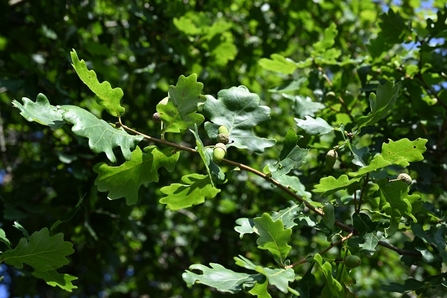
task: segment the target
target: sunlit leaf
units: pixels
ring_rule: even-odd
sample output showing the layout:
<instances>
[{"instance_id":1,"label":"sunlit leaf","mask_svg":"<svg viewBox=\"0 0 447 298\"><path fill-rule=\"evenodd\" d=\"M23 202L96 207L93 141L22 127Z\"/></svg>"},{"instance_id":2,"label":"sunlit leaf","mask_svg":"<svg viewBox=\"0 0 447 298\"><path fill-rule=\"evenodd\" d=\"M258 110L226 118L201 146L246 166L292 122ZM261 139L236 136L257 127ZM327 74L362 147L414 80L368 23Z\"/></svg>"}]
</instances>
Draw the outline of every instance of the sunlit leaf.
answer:
<instances>
[{"instance_id":1,"label":"sunlit leaf","mask_svg":"<svg viewBox=\"0 0 447 298\"><path fill-rule=\"evenodd\" d=\"M131 159L131 152L143 138L142 136L128 134L122 127L116 128L103 120L98 118L86 110L76 106L70 106L66 105L61 107L64 111L63 118L66 122L73 124L72 131L79 136L81 136L89 139L88 143L91 150L96 153L104 152L109 160L112 162L116 162L116 157L113 148L120 147L123 155L126 160Z\"/></svg>"},{"instance_id":2,"label":"sunlit leaf","mask_svg":"<svg viewBox=\"0 0 447 298\"><path fill-rule=\"evenodd\" d=\"M253 285L255 281L253 274L241 273L230 270L219 264L214 263L210 263L210 267L199 264L191 265L182 275L189 288L196 283L203 284L217 289L218 291L232 293L237 293L243 289L245 284ZM192 270L197 270L202 272L202 274L198 274L191 271Z\"/></svg>"},{"instance_id":3,"label":"sunlit leaf","mask_svg":"<svg viewBox=\"0 0 447 298\"><path fill-rule=\"evenodd\" d=\"M105 81L101 83L98 81L96 73L92 70L88 70L88 69L84 60L78 58L76 51L73 49L70 54L72 59L73 66L80 79L84 82L97 97L98 104L104 106L107 111L113 116L117 117L121 115L125 112L125 108L120 105L120 101L124 94L122 88L112 88L109 82Z\"/></svg>"},{"instance_id":4,"label":"sunlit leaf","mask_svg":"<svg viewBox=\"0 0 447 298\"><path fill-rule=\"evenodd\" d=\"M133 151L129 160L118 166L110 166L105 163L99 163L92 169L98 174L95 183L99 191L108 191L108 199L114 199L125 198L128 205L135 204L138 200L138 192L142 184L152 182L158 182L159 178L158 171L160 167L165 167L170 173L174 168L180 154L181 153L173 151L171 148L167 148L162 151L155 146L148 146L143 151L138 147Z\"/></svg>"},{"instance_id":5,"label":"sunlit leaf","mask_svg":"<svg viewBox=\"0 0 447 298\"><path fill-rule=\"evenodd\" d=\"M216 188L211 184L210 177L207 175L195 174L189 174L182 177L182 183L174 183L169 186L162 187L160 190L166 196L159 200L161 204L166 204L168 209L177 210L199 204L203 203L207 199L214 198L221 190Z\"/></svg>"},{"instance_id":6,"label":"sunlit leaf","mask_svg":"<svg viewBox=\"0 0 447 298\"><path fill-rule=\"evenodd\" d=\"M291 229L285 229L284 224L280 219L273 221L270 215L265 213L260 217L254 219L255 226L257 229L259 236L258 241L257 239L258 248L269 251L273 256L278 264L283 265L286 258L292 247L288 244L292 231Z\"/></svg>"},{"instance_id":7,"label":"sunlit leaf","mask_svg":"<svg viewBox=\"0 0 447 298\"><path fill-rule=\"evenodd\" d=\"M251 131L255 126L264 121L270 119L270 108L258 105L260 100L258 95L249 92L246 87L240 86L222 90L218 94L218 100L208 95L204 107L204 112L210 119L214 123L208 122L205 123L205 128L209 137L214 140L217 136L217 131L220 126L225 126L229 130L230 140L228 147L236 147L242 149L247 149L257 152L263 152L265 148L273 146L277 141L258 137Z\"/></svg>"},{"instance_id":8,"label":"sunlit leaf","mask_svg":"<svg viewBox=\"0 0 447 298\"><path fill-rule=\"evenodd\" d=\"M55 106L50 105L49 101L44 94L39 93L37 97L35 102L25 97L22 97L23 105L14 99L12 102L13 106L17 108L21 111L20 114L28 121L32 122L36 122L42 125L50 126L51 128L56 129L62 127L64 123L62 115L64 111Z\"/></svg>"}]
</instances>

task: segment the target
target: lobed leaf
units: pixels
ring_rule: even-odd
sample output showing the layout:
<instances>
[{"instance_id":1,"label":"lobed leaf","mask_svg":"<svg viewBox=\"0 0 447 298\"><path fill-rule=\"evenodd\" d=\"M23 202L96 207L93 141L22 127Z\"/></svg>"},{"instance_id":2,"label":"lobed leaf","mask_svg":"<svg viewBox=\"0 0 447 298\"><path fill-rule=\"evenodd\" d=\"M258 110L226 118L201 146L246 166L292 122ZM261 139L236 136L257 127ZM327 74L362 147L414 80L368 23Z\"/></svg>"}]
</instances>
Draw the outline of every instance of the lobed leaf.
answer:
<instances>
[{"instance_id":1,"label":"lobed leaf","mask_svg":"<svg viewBox=\"0 0 447 298\"><path fill-rule=\"evenodd\" d=\"M23 105L14 99L12 102L13 106L17 108L21 111L20 114L28 121L32 122L36 122L42 125L50 126L52 129L56 129L62 127L65 123L62 116L63 110L59 109L58 107L50 105L48 98L44 94L40 93L37 95L36 102L35 102L25 97L22 97Z\"/></svg>"},{"instance_id":2,"label":"lobed leaf","mask_svg":"<svg viewBox=\"0 0 447 298\"><path fill-rule=\"evenodd\" d=\"M297 68L297 67L296 63L292 60L288 58L283 57L282 55L276 54L272 54L270 59L265 58L261 58L258 63L263 69L271 71L278 72L286 74L292 74Z\"/></svg>"},{"instance_id":3,"label":"lobed leaf","mask_svg":"<svg viewBox=\"0 0 447 298\"><path fill-rule=\"evenodd\" d=\"M67 274L61 274L59 273L55 270L51 270L47 271L35 271L31 274L37 278L40 278L44 280L49 285L53 287L58 287L68 292L72 292L74 290L72 289L77 289L78 287L72 284L72 281L79 279L78 278L74 276Z\"/></svg>"},{"instance_id":4,"label":"lobed leaf","mask_svg":"<svg viewBox=\"0 0 447 298\"><path fill-rule=\"evenodd\" d=\"M284 223L280 220L273 221L270 215L265 212L262 217L258 217L254 219L255 226L259 235L257 242L259 249L268 250L272 254L274 258L277 263L283 266L285 259L290 251L292 247L288 244L292 231L293 230L284 228Z\"/></svg>"},{"instance_id":5,"label":"lobed leaf","mask_svg":"<svg viewBox=\"0 0 447 298\"><path fill-rule=\"evenodd\" d=\"M339 190L344 189L353 184L358 182L362 179L360 178L349 179L347 175L344 174L336 178L332 176L326 177L321 178L318 184L315 185L313 190L312 191L317 193L321 193L325 195L328 195L334 193Z\"/></svg>"},{"instance_id":6,"label":"lobed leaf","mask_svg":"<svg viewBox=\"0 0 447 298\"><path fill-rule=\"evenodd\" d=\"M226 268L219 264L214 263L210 263L210 267L199 264L191 265L182 275L182 277L189 288L196 283L200 283L215 288L219 291L226 292L234 294L242 290L247 285L251 286L255 283L254 274L241 273L235 272ZM200 270L203 274L197 274L189 270Z\"/></svg>"},{"instance_id":7,"label":"lobed leaf","mask_svg":"<svg viewBox=\"0 0 447 298\"><path fill-rule=\"evenodd\" d=\"M343 291L343 288L341 284L333 277L332 272L332 265L328 262L324 261L320 254L316 253L314 257L313 258L316 263L322 271L324 276L326 280L326 285L329 289L333 297L340 297L340 295Z\"/></svg>"},{"instance_id":8,"label":"lobed leaf","mask_svg":"<svg viewBox=\"0 0 447 298\"><path fill-rule=\"evenodd\" d=\"M157 111L163 121L163 128L162 133L170 132L177 133L184 131L188 128L192 128L196 125L200 125L204 121L204 117L200 114L196 113L199 103L205 102L206 98L201 93L203 89L203 84L197 81L197 74L193 74L187 77L181 75L178 80L177 84L175 86L171 85L168 90L169 98L168 102L165 104L157 104Z\"/></svg>"},{"instance_id":9,"label":"lobed leaf","mask_svg":"<svg viewBox=\"0 0 447 298\"><path fill-rule=\"evenodd\" d=\"M389 139L389 142L382 145L382 150L381 154L384 159L392 164L401 166L405 167L409 165L409 162L421 161L424 160L424 156L422 155L426 150L425 144L427 143L428 139L419 138L413 141L406 138L399 140L395 142Z\"/></svg>"},{"instance_id":10,"label":"lobed leaf","mask_svg":"<svg viewBox=\"0 0 447 298\"><path fill-rule=\"evenodd\" d=\"M33 233L30 237L29 241L25 238L21 238L17 246L12 250L7 250L1 255L0 260L19 269L22 269L24 264L26 264L34 268L34 270L43 272L59 268L69 263L68 259L66 257L74 252L72 244L63 240L63 234L59 233L53 236L49 236L49 232L48 228L44 228L39 231Z\"/></svg>"},{"instance_id":11,"label":"lobed leaf","mask_svg":"<svg viewBox=\"0 0 447 298\"><path fill-rule=\"evenodd\" d=\"M218 99L208 95L204 107L204 112L213 123L205 122L205 128L209 137L214 140L217 136L218 127L225 126L229 130L230 140L228 147L234 146L241 149L247 149L257 152L263 152L265 148L273 146L277 141L258 137L251 130L261 122L270 119L270 108L259 105L260 99L258 95L249 92L246 87L240 86L222 90L218 94Z\"/></svg>"},{"instance_id":12,"label":"lobed leaf","mask_svg":"<svg viewBox=\"0 0 447 298\"><path fill-rule=\"evenodd\" d=\"M113 151L113 148L120 147L123 155L126 160L131 159L131 152L143 138L143 136L135 135L129 135L122 127L116 128L112 126L103 120L98 118L86 110L76 106L67 105L60 107L64 110L63 117L64 121L73 124L72 131L79 136L90 139L88 143L91 150L96 153L104 152L109 160L112 162L116 162L116 157Z\"/></svg>"},{"instance_id":13,"label":"lobed leaf","mask_svg":"<svg viewBox=\"0 0 447 298\"><path fill-rule=\"evenodd\" d=\"M84 60L79 60L76 51L73 49L70 53L72 61L72 65L74 68L77 74L84 84L88 86L91 91L97 96L97 100L98 104L102 105L112 116L118 117L125 112L125 108L120 105L120 101L124 94L122 88L112 88L109 82L105 81L101 83L98 81L96 73L92 70L88 70L88 69Z\"/></svg>"},{"instance_id":14,"label":"lobed leaf","mask_svg":"<svg viewBox=\"0 0 447 298\"><path fill-rule=\"evenodd\" d=\"M419 198L419 195L415 194L410 195L408 194L409 188L407 184L401 181L398 181L389 183L385 179L380 181L379 182L380 192L380 196L386 203L381 207L385 213L391 216L391 226L387 232L388 235L392 235L396 231L398 223L400 222L401 217L405 215L412 219L415 223L417 220L412 213L412 207L411 202Z\"/></svg>"},{"instance_id":15,"label":"lobed leaf","mask_svg":"<svg viewBox=\"0 0 447 298\"><path fill-rule=\"evenodd\" d=\"M171 148L167 148L162 151L155 146L145 147L143 151L138 147L132 152L130 159L119 166L110 166L105 163L99 163L93 168L94 172L98 174L95 183L99 191L103 192L108 191L108 199L114 199L125 198L127 205L135 204L138 200L138 191L143 183L158 182L159 178L158 173L159 168L164 167L170 172L173 171L181 153L175 151Z\"/></svg>"},{"instance_id":16,"label":"lobed leaf","mask_svg":"<svg viewBox=\"0 0 447 298\"><path fill-rule=\"evenodd\" d=\"M370 107L371 111L365 116L359 116L355 117L357 128L360 129L366 126L371 126L375 124L380 120L386 117L393 108L395 102L397 98L399 91L399 84L394 84L389 81L384 85L380 85L377 89L376 94L370 93L369 99L370 103Z\"/></svg>"},{"instance_id":17,"label":"lobed leaf","mask_svg":"<svg viewBox=\"0 0 447 298\"><path fill-rule=\"evenodd\" d=\"M316 135L317 134L321 135L329 133L333 131L333 127L329 125L326 121L319 117L315 119L309 116L305 116L306 120L295 118L296 123L297 121L297 126L299 127L308 133L312 135Z\"/></svg>"},{"instance_id":18,"label":"lobed leaf","mask_svg":"<svg viewBox=\"0 0 447 298\"><path fill-rule=\"evenodd\" d=\"M199 204L203 203L206 198L210 199L215 197L221 190L216 188L211 184L210 177L207 175L203 175L195 173L183 176L181 180L184 183L174 183L169 186L162 187L160 190L166 196L159 200L161 204L166 204L168 209L177 210Z\"/></svg>"}]
</instances>

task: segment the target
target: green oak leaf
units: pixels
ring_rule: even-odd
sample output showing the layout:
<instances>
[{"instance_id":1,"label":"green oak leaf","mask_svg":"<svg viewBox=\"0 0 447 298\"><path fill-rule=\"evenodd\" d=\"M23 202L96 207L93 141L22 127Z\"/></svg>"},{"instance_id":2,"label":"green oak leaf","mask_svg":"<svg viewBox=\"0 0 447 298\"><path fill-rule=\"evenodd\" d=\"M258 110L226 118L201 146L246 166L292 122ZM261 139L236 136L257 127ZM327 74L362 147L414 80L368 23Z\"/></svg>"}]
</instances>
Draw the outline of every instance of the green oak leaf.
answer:
<instances>
[{"instance_id":1,"label":"green oak leaf","mask_svg":"<svg viewBox=\"0 0 447 298\"><path fill-rule=\"evenodd\" d=\"M249 292L251 295L256 296L259 298L272 298L272 297L268 292L268 288L269 284L266 278L264 281L258 281L255 285Z\"/></svg>"},{"instance_id":2,"label":"green oak leaf","mask_svg":"<svg viewBox=\"0 0 447 298\"><path fill-rule=\"evenodd\" d=\"M242 290L246 285L253 286L256 281L253 274L241 273L230 270L219 264L214 263L210 263L210 268L201 264L195 264L190 266L182 275L183 280L185 281L189 288L197 282L198 283L213 287L222 292L226 292L234 294ZM189 270L199 270L204 274L197 274Z\"/></svg>"},{"instance_id":3,"label":"green oak leaf","mask_svg":"<svg viewBox=\"0 0 447 298\"><path fill-rule=\"evenodd\" d=\"M399 140L395 142L389 139L389 143L384 143L382 146L382 150L381 154L384 159L392 164L401 166L406 167L409 165L409 162L421 161L424 160L423 154L426 150L425 144L427 143L428 139L419 138L414 141L405 138Z\"/></svg>"},{"instance_id":4,"label":"green oak leaf","mask_svg":"<svg viewBox=\"0 0 447 298\"><path fill-rule=\"evenodd\" d=\"M167 148L162 151L155 146L150 146L143 149L143 151L138 147L133 151L129 160L118 166L110 166L103 162L96 164L93 170L99 175L94 182L100 192L109 191L108 198L112 199L126 198L127 205L135 204L138 200L138 192L141 185L145 183L155 182L159 181L158 170L161 167L165 167L169 172L173 171L180 154L179 152L175 152L172 148Z\"/></svg>"},{"instance_id":5,"label":"green oak leaf","mask_svg":"<svg viewBox=\"0 0 447 298\"><path fill-rule=\"evenodd\" d=\"M256 271L265 275L269 283L269 284L274 286L284 293L288 293L289 289L289 283L294 281L295 279L295 273L293 269L291 268L284 269L282 268L275 268L273 269L265 267L258 267Z\"/></svg>"},{"instance_id":6,"label":"green oak leaf","mask_svg":"<svg viewBox=\"0 0 447 298\"><path fill-rule=\"evenodd\" d=\"M344 189L353 184L358 182L362 179L360 178L349 179L347 175L344 174L336 178L332 176L326 177L321 178L318 184L315 185L313 190L312 191L317 193L321 193L325 195L328 195L334 193L339 190Z\"/></svg>"},{"instance_id":7,"label":"green oak leaf","mask_svg":"<svg viewBox=\"0 0 447 298\"><path fill-rule=\"evenodd\" d=\"M274 258L277 263L283 266L286 258L292 247L288 244L292 231L291 229L285 229L282 220L273 221L270 215L265 212L262 217L258 217L254 219L255 226L259 235L257 242L258 248L264 250L268 250L272 254Z\"/></svg>"},{"instance_id":8,"label":"green oak leaf","mask_svg":"<svg viewBox=\"0 0 447 298\"><path fill-rule=\"evenodd\" d=\"M298 205L292 202L292 206L288 207L277 212L276 211L271 213L271 217L273 221L277 221L279 219L283 222L284 226L284 228L288 229L293 227L297 225L298 224L293 221L298 218L302 215L303 207L303 205Z\"/></svg>"},{"instance_id":9,"label":"green oak leaf","mask_svg":"<svg viewBox=\"0 0 447 298\"><path fill-rule=\"evenodd\" d=\"M199 204L203 203L206 198L210 199L215 197L221 190L216 188L211 184L210 177L207 175L203 175L194 173L183 176L181 180L184 183L174 183L168 186L163 187L159 190L166 196L159 200L161 204L166 204L169 209L173 210L177 210Z\"/></svg>"},{"instance_id":10,"label":"green oak leaf","mask_svg":"<svg viewBox=\"0 0 447 298\"><path fill-rule=\"evenodd\" d=\"M245 218L240 218L236 220L236 222L237 226L234 227L235 231L239 233L241 240L245 233L246 234L251 234L257 232L253 219Z\"/></svg>"},{"instance_id":11,"label":"green oak leaf","mask_svg":"<svg viewBox=\"0 0 447 298\"><path fill-rule=\"evenodd\" d=\"M384 85L380 85L377 89L376 94L370 92L369 98L371 111L365 116L359 116L355 117L356 122L358 129L366 126L370 126L376 124L380 120L386 117L393 108L393 107L398 95L400 86L399 84L394 84L389 81Z\"/></svg>"},{"instance_id":12,"label":"green oak leaf","mask_svg":"<svg viewBox=\"0 0 447 298\"><path fill-rule=\"evenodd\" d=\"M426 151L425 143L429 140L421 138L411 141L406 138L395 141L389 140L389 143L382 144L382 150L381 154L376 154L368 165L359 169L357 172L350 172L348 176L356 177L364 175L367 173L375 171L386 167L390 165L399 165L405 167L409 165L409 162L422 161L424 158L422 154Z\"/></svg>"},{"instance_id":13,"label":"green oak leaf","mask_svg":"<svg viewBox=\"0 0 447 298\"><path fill-rule=\"evenodd\" d=\"M78 278L74 276L67 274L61 274L59 273L55 270L51 270L47 271L34 271L32 274L34 277L43 279L49 285L53 287L59 287L64 290L68 292L72 292L74 290L72 289L77 289L78 287L72 284L72 281L79 279Z\"/></svg>"},{"instance_id":14,"label":"green oak leaf","mask_svg":"<svg viewBox=\"0 0 447 298\"><path fill-rule=\"evenodd\" d=\"M64 123L62 115L64 111L58 108L58 107L50 105L49 101L45 95L41 93L39 93L36 98L36 102L34 102L28 98L24 97L22 99L24 106L14 99L12 102L13 106L17 108L21 111L20 113L27 121L32 122L36 122L42 125L50 126L53 130L61 127L65 124Z\"/></svg>"},{"instance_id":15,"label":"green oak leaf","mask_svg":"<svg viewBox=\"0 0 447 298\"><path fill-rule=\"evenodd\" d=\"M283 98L284 97L293 101L294 105L295 114L302 118L306 116L311 116L312 118L315 114L315 113L325 108L325 105L319 102L315 102L309 97L299 96L301 95L295 95L283 94Z\"/></svg>"},{"instance_id":16,"label":"green oak leaf","mask_svg":"<svg viewBox=\"0 0 447 298\"><path fill-rule=\"evenodd\" d=\"M367 166L361 168L356 172L351 172L347 174L352 177L357 177L362 176L366 174L386 167L392 164L389 161L385 160L381 154L376 154L374 157Z\"/></svg>"},{"instance_id":17,"label":"green oak leaf","mask_svg":"<svg viewBox=\"0 0 447 298\"><path fill-rule=\"evenodd\" d=\"M254 135L252 129L261 122L270 119L270 108L259 105L260 99L258 95L252 93L244 86L221 90L218 94L218 100L207 94L207 99L204 105L204 112L213 123L205 122L205 128L209 137L214 140L217 136L218 128L223 125L229 130L230 142L227 146L229 147L233 146L242 149L248 149L255 152L263 152L265 148L273 146L277 142L274 140L261 138Z\"/></svg>"},{"instance_id":18,"label":"green oak leaf","mask_svg":"<svg viewBox=\"0 0 447 298\"><path fill-rule=\"evenodd\" d=\"M321 270L322 270L324 276L326 280L326 285L329 289L333 297L341 297L340 294L343 293L343 287L333 276L332 271L333 273L332 265L328 262L324 261L320 254L316 253L313 258L313 259Z\"/></svg>"},{"instance_id":19,"label":"green oak leaf","mask_svg":"<svg viewBox=\"0 0 447 298\"><path fill-rule=\"evenodd\" d=\"M334 210L334 206L333 205L329 203L324 203L322 209L324 213L323 216L322 220L325 225L332 230L334 230L335 218Z\"/></svg>"},{"instance_id":20,"label":"green oak leaf","mask_svg":"<svg viewBox=\"0 0 447 298\"><path fill-rule=\"evenodd\" d=\"M201 158L204 163L208 173L212 186L214 186L213 178L215 177L218 181L224 181L225 179L225 175L219 166L215 163L214 162L212 157L213 155L213 149L211 148L205 148L201 139L198 133L197 127L195 124L195 129L193 130L189 130L192 132L196 139L196 149L198 152Z\"/></svg>"},{"instance_id":21,"label":"green oak leaf","mask_svg":"<svg viewBox=\"0 0 447 298\"><path fill-rule=\"evenodd\" d=\"M363 238L363 243L359 244L359 246L364 253L371 255L375 253L378 243L384 238L378 230L379 222L373 222L370 217L366 214L361 212L362 213L354 213L352 216L353 224L358 232L359 236Z\"/></svg>"},{"instance_id":22,"label":"green oak leaf","mask_svg":"<svg viewBox=\"0 0 447 298\"><path fill-rule=\"evenodd\" d=\"M381 198L384 203L382 207L383 211L391 217L391 228L386 232L390 237L396 231L398 223L400 222L402 216L406 215L411 218L416 224L417 220L412 213L412 207L411 203L418 199L420 195L414 194L410 195L408 194L409 188L407 184L401 181L389 182L385 179L379 181L379 193Z\"/></svg>"},{"instance_id":23,"label":"green oak leaf","mask_svg":"<svg viewBox=\"0 0 447 298\"><path fill-rule=\"evenodd\" d=\"M292 60L281 55L277 54L272 54L270 59L265 58L261 58L258 63L263 69L271 71L278 72L286 74L292 74L297 68L297 67L296 63Z\"/></svg>"},{"instance_id":24,"label":"green oak leaf","mask_svg":"<svg viewBox=\"0 0 447 298\"><path fill-rule=\"evenodd\" d=\"M338 31L335 23L331 23L329 27L327 27L324 31L324 36L322 40L317 42L313 44L313 48L315 53L327 52L327 49L330 49L334 45Z\"/></svg>"},{"instance_id":25,"label":"green oak leaf","mask_svg":"<svg viewBox=\"0 0 447 298\"><path fill-rule=\"evenodd\" d=\"M9 250L10 248L11 250L11 244L9 240L6 236L6 234L4 230L0 228L0 241L6 244Z\"/></svg>"},{"instance_id":26,"label":"green oak leaf","mask_svg":"<svg viewBox=\"0 0 447 298\"><path fill-rule=\"evenodd\" d=\"M447 263L447 234L447 227L444 223L443 225L431 226L429 230L424 230L422 226L419 224L412 223L411 227L413 232L417 237L421 238L424 242L433 247L436 247L439 253L443 260L443 262Z\"/></svg>"},{"instance_id":27,"label":"green oak leaf","mask_svg":"<svg viewBox=\"0 0 447 298\"><path fill-rule=\"evenodd\" d=\"M308 133L312 135L316 135L317 134L321 135L329 133L333 131L334 129L333 127L329 125L326 121L319 117L315 119L309 116L305 116L306 120L295 118L296 123L297 121L297 126L299 127Z\"/></svg>"},{"instance_id":28,"label":"green oak leaf","mask_svg":"<svg viewBox=\"0 0 447 298\"><path fill-rule=\"evenodd\" d=\"M68 259L66 257L74 252L72 244L63 240L64 235L61 232L50 237L48 228L44 228L39 231L33 233L30 237L29 241L25 238L21 238L17 246L12 250L8 250L2 253L0 257L0 261L13 266L22 270L24 263L32 267L37 271L47 271L57 269L69 263Z\"/></svg>"},{"instance_id":29,"label":"green oak leaf","mask_svg":"<svg viewBox=\"0 0 447 298\"><path fill-rule=\"evenodd\" d=\"M189 128L193 128L195 124L199 125L204 121L204 117L200 114L196 113L199 104L205 102L206 97L201 94L203 88L203 84L197 81L197 74L193 74L187 77L181 75L178 80L176 86L169 86L168 94L169 101L165 104L158 104L156 108L163 122L162 134L167 132L178 133L183 131Z\"/></svg>"},{"instance_id":30,"label":"green oak leaf","mask_svg":"<svg viewBox=\"0 0 447 298\"><path fill-rule=\"evenodd\" d=\"M273 269L260 266L255 264L248 259L240 255L237 257L233 257L237 265L250 270L253 270L265 276L269 284L274 286L283 292L287 293L289 289L289 282L293 282L295 278L295 273L292 268L285 269L281 268L277 268Z\"/></svg>"},{"instance_id":31,"label":"green oak leaf","mask_svg":"<svg viewBox=\"0 0 447 298\"><path fill-rule=\"evenodd\" d=\"M84 60L79 60L76 51L73 49L70 53L72 61L72 65L74 68L77 74L84 84L88 86L91 91L97 96L97 103L101 105L113 116L118 117L125 112L125 108L120 105L120 101L124 94L122 88L112 88L109 82L105 81L101 83L98 81L96 73L92 70L88 70L88 69Z\"/></svg>"},{"instance_id":32,"label":"green oak leaf","mask_svg":"<svg viewBox=\"0 0 447 298\"><path fill-rule=\"evenodd\" d=\"M75 106L66 105L61 107L65 111L63 114L63 119L67 122L73 124L72 130L75 134L89 139L88 143L91 150L96 153L104 152L109 160L112 162L116 162L116 157L113 151L113 148L120 147L123 155L127 161L131 158L131 152L143 138L143 136L128 134L122 127L116 128L82 108Z\"/></svg>"},{"instance_id":33,"label":"green oak leaf","mask_svg":"<svg viewBox=\"0 0 447 298\"><path fill-rule=\"evenodd\" d=\"M309 151L308 149L303 149L296 145L299 138L298 137L293 129L290 129L287 133L284 140L284 145L279 157L280 160L274 165L269 166L270 173L271 173L273 178L277 179L281 176L288 174L292 169L300 167L305 161L305 157L306 157Z\"/></svg>"}]
</instances>

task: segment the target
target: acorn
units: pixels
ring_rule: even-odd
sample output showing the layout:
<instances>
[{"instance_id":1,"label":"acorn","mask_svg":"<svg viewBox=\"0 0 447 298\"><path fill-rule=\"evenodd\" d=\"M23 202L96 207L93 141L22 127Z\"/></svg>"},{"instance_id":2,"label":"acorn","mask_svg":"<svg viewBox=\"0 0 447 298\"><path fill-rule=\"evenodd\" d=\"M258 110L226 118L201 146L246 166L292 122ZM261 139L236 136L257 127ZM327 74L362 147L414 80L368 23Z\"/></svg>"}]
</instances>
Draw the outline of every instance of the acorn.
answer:
<instances>
[{"instance_id":1,"label":"acorn","mask_svg":"<svg viewBox=\"0 0 447 298\"><path fill-rule=\"evenodd\" d=\"M409 185L412 183L412 179L411 176L405 173L401 173L397 176L397 180L399 180Z\"/></svg>"},{"instance_id":2,"label":"acorn","mask_svg":"<svg viewBox=\"0 0 447 298\"><path fill-rule=\"evenodd\" d=\"M228 144L229 142L229 132L226 126L220 126L218 130L217 141L219 143Z\"/></svg>"},{"instance_id":3,"label":"acorn","mask_svg":"<svg viewBox=\"0 0 447 298\"><path fill-rule=\"evenodd\" d=\"M346 266L347 267L351 269L354 268L358 267L361 263L361 258L355 255L350 255L345 257L344 262Z\"/></svg>"},{"instance_id":4,"label":"acorn","mask_svg":"<svg viewBox=\"0 0 447 298\"><path fill-rule=\"evenodd\" d=\"M152 117L153 121L156 122L160 122L161 120L160 116L158 112L155 112Z\"/></svg>"},{"instance_id":5,"label":"acorn","mask_svg":"<svg viewBox=\"0 0 447 298\"><path fill-rule=\"evenodd\" d=\"M217 143L213 151L213 160L215 163L219 163L222 161L226 154L226 149L227 151L225 144L221 143Z\"/></svg>"},{"instance_id":6,"label":"acorn","mask_svg":"<svg viewBox=\"0 0 447 298\"><path fill-rule=\"evenodd\" d=\"M338 157L338 154L336 150L332 149L328 151L325 158L325 165L326 169L332 169Z\"/></svg>"}]
</instances>

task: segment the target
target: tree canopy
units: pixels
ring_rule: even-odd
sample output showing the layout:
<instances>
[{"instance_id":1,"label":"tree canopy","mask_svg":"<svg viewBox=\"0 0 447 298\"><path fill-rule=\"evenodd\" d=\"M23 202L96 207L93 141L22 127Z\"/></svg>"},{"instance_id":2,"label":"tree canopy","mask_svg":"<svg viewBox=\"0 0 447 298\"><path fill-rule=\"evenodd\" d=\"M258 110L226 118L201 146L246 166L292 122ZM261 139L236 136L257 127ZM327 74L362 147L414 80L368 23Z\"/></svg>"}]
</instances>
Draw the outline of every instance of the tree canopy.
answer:
<instances>
[{"instance_id":1,"label":"tree canopy","mask_svg":"<svg viewBox=\"0 0 447 298\"><path fill-rule=\"evenodd\" d=\"M13 0L0 2L0 189L1 283L10 296L69 297L250 297L412 297L413 293L427 297L441 297L446 290L447 127L447 45L447 8L444 1L339 1L216 1L134 1L130 0L42 1Z\"/></svg>"}]
</instances>

